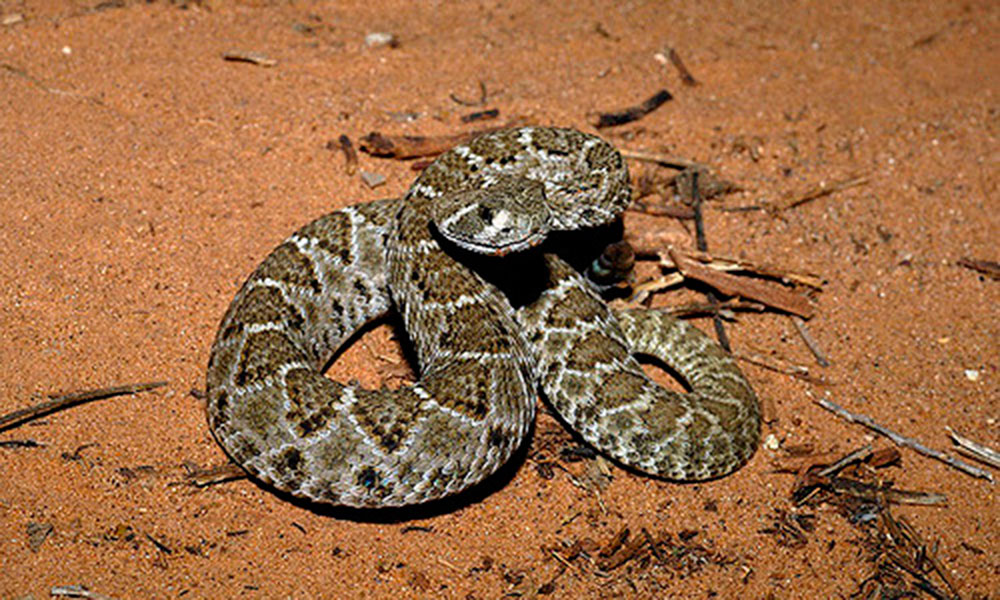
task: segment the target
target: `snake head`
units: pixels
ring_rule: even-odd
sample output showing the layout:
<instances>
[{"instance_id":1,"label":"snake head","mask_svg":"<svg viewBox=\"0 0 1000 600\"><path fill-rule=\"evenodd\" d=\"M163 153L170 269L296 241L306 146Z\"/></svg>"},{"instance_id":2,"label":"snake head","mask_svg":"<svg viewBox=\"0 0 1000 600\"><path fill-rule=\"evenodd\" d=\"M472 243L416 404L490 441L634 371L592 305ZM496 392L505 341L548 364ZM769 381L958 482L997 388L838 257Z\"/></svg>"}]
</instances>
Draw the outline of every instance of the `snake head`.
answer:
<instances>
[{"instance_id":1,"label":"snake head","mask_svg":"<svg viewBox=\"0 0 1000 600\"><path fill-rule=\"evenodd\" d=\"M550 230L550 212L545 200L544 184L524 177L500 176L479 188L450 193L435 199L431 204L432 219L441 234L447 239L462 248L477 253L498 256L520 251L539 244L546 238Z\"/></svg>"}]
</instances>

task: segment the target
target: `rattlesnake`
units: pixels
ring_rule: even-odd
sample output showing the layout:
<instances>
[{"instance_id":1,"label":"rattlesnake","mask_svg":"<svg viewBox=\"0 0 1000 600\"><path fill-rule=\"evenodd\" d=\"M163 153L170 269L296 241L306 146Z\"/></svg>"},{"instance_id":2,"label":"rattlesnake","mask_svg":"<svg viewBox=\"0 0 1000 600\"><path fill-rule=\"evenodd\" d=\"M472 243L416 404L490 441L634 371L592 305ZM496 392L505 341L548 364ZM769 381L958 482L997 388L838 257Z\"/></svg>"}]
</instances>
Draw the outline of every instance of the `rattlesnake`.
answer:
<instances>
[{"instance_id":1,"label":"rattlesnake","mask_svg":"<svg viewBox=\"0 0 1000 600\"><path fill-rule=\"evenodd\" d=\"M610 222L623 211L630 197L627 169L619 153L601 138L566 129L528 127L489 133L440 155L402 197L352 206L321 217L293 234L259 265L236 295L220 325L207 369L207 411L212 432L231 458L258 479L291 494L314 502L359 507L412 505L458 492L489 476L508 460L531 430L539 386L563 420L592 446L627 466L672 480L700 480L727 474L747 461L758 443L760 415L755 395L731 358L697 329L658 312L645 310L611 311L584 278L541 244L548 231L583 229ZM321 370L360 327L394 308L400 313L421 369L417 383L395 390L372 391L326 379ZM651 354L677 371L693 391L675 394L648 380L632 354Z\"/></svg>"}]
</instances>

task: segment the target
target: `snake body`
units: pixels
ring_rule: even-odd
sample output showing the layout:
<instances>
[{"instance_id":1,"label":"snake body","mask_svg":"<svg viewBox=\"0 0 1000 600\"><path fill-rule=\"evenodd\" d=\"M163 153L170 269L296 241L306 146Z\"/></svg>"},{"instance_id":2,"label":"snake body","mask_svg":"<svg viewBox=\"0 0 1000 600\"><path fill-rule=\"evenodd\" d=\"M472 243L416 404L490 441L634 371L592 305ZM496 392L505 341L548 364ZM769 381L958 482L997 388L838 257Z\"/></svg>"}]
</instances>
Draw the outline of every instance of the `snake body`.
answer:
<instances>
[{"instance_id":1,"label":"snake body","mask_svg":"<svg viewBox=\"0 0 1000 600\"><path fill-rule=\"evenodd\" d=\"M212 347L207 374L207 411L211 430L230 457L257 478L295 496L319 503L370 508L415 504L447 496L483 480L508 461L531 429L539 387L565 422L599 450L626 465L657 476L680 480L710 479L735 470L748 460L758 444L760 415L755 395L731 358L697 329L657 312L640 310L612 312L582 276L544 246L549 231L584 229L613 221L629 201L628 172L619 152L599 138L568 129L530 127L492 132L440 155L402 197L339 209L305 226L276 248L252 273L229 306ZM321 371L360 327L394 309L400 313L419 362L420 380L397 390L369 390L328 380ZM648 380L633 355L650 354L675 369L690 386L690 393L671 392Z\"/></svg>"}]
</instances>

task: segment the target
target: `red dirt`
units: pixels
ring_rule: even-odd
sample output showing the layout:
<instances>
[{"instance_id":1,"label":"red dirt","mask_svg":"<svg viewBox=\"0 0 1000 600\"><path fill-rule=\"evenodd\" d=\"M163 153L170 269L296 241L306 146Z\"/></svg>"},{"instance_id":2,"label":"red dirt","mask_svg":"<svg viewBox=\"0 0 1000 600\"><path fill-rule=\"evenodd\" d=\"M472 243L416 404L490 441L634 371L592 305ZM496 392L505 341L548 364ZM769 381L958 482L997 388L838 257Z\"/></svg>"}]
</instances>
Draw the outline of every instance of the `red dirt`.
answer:
<instances>
[{"instance_id":1,"label":"red dirt","mask_svg":"<svg viewBox=\"0 0 1000 600\"><path fill-rule=\"evenodd\" d=\"M449 512L400 523L362 522L292 504L245 480L198 489L183 484L183 464L214 465L225 460L190 389L203 387L208 350L220 317L242 279L286 234L325 211L402 192L415 176L408 164L360 155L361 169L386 175L388 183L374 192L344 172L342 155L325 147L342 133L446 134L469 129L458 118L471 110L448 97L477 98L481 80L500 116L588 129L587 113L634 104L665 86L676 98L638 122L601 131L618 147L666 152L702 161L746 190L724 199L727 205L773 201L862 172L870 182L779 213L706 211L711 251L821 275L828 281L809 327L834 364L812 372L834 383L822 386L743 364L774 420L764 430L785 447L809 442L819 450L846 452L873 438L867 431L838 419L811 402L823 395L935 448L948 448L945 425L993 447L1000 445L999 283L955 263L963 257L998 261L998 3L992 2L695 3L637 2L369 3L106 3L89 2L0 2L0 33L0 203L0 414L26 406L48 394L161 378L171 383L161 390L88 404L0 434L0 440L34 439L42 448L0 447L0 598L45 597L53 585L80 584L117 598L324 597L647 597L847 598L872 569L858 547L859 531L831 510L817 510L817 527L801 550L782 546L764 530L777 509L788 509L792 477L772 471L778 451L762 448L748 466L730 477L700 485L676 485L613 469L613 481L597 498L559 469L546 480L528 459L488 493ZM948 507L897 507L938 550L965 598L999 597L1000 516L995 487L904 449L902 466L886 472L900 488L945 493ZM687 576L638 560L603 575L581 557L557 578L572 541L607 543L623 525L674 534L687 530L726 559ZM803 364L813 361L786 316L747 315L728 328L735 347ZM388 326L378 327L334 364L330 376L379 385L378 355L402 356ZM678 51L701 85L689 87L655 55L668 44ZM221 59L226 50L259 51L278 62L270 68ZM372 30L394 32L399 46L367 48L363 37ZM53 530L35 550L29 547L28 523L50 524ZM556 428L542 416L532 451ZM655 170L633 161L635 174ZM667 293L656 304L681 301Z\"/></svg>"}]
</instances>

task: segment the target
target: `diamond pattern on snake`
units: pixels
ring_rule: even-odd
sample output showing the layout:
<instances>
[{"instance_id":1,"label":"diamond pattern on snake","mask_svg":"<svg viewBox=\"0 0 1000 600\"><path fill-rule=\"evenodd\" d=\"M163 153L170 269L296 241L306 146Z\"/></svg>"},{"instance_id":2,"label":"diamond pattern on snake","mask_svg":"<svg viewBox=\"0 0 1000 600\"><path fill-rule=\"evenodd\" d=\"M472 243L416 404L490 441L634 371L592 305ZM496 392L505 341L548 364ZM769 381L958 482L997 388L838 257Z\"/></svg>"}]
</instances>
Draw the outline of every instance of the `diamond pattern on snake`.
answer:
<instances>
[{"instance_id":1,"label":"diamond pattern on snake","mask_svg":"<svg viewBox=\"0 0 1000 600\"><path fill-rule=\"evenodd\" d=\"M529 127L490 132L443 154L422 172L404 197L351 206L319 218L287 238L252 273L229 306L212 347L207 373L207 412L211 430L228 455L254 477L296 497L324 504L373 508L416 504L452 495L487 478L509 460L531 431L539 391L568 426L596 449L624 465L660 478L687 481L715 478L737 470L753 453L759 441L760 416L757 398L731 357L700 331L655 310L611 310L585 279L545 245L555 232L590 229L617 219L630 199L628 172L620 153L599 137L567 129ZM406 388L374 391L332 381L322 369L362 325L398 310L419 364L419 380ZM670 391L649 380L634 357L649 354L673 368L689 385L688 393ZM512 294L509 288L522 281L528 290Z\"/></svg>"}]
</instances>

